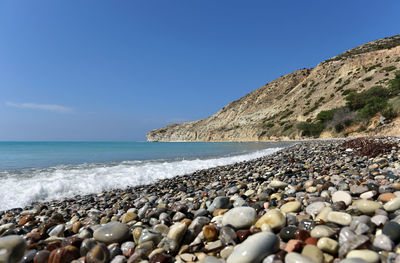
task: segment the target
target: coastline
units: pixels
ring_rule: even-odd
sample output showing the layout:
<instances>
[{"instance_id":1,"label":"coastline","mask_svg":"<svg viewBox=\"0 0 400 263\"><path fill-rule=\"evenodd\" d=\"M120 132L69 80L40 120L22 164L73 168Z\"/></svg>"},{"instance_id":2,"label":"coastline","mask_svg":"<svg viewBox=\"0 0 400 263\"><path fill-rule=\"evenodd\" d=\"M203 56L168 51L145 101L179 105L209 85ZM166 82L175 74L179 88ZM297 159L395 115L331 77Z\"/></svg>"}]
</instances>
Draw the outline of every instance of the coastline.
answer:
<instances>
[{"instance_id":1,"label":"coastline","mask_svg":"<svg viewBox=\"0 0 400 263\"><path fill-rule=\"evenodd\" d=\"M375 241L377 230L386 228L387 223L377 225L371 219L374 215L385 216L396 224L400 222L396 217L400 208L399 159L399 138L374 138L377 144L390 144L394 149L381 148L385 152L370 158L357 155L360 150L341 146L347 139L326 139L306 140L272 154L253 160L197 171L191 174L160 180L154 183L61 200L34 204L21 209L13 209L0 212L0 236L10 236L23 245L15 249L26 256L33 257L60 253L80 262L101 262L89 260L101 255L113 262L178 262L259 262L248 258L241 258L234 246L243 242L242 249L251 249L252 240L262 246L273 242L275 247L266 256L264 247L252 252L260 258L269 256L274 261L290 262L289 258L301 258L310 254L323 256L332 259L341 259L361 247L387 258L396 258L395 249L399 240L384 240L385 249L366 244L366 239ZM369 193L376 210L365 212L359 204L363 194ZM321 238L329 238L337 243L337 250L329 252L317 245ZM317 226L328 226L329 236L316 236L312 233ZM393 210L384 208L391 202L399 202L399 207ZM359 232L353 222L365 224L367 228ZM341 231L350 231L347 240L340 240ZM110 231L119 238L111 240L107 237L106 231ZM391 194L391 200L378 199L383 194ZM241 209L247 212L235 215ZM311 242L315 242L315 248L310 248ZM388 243L392 245L388 251Z\"/></svg>"}]
</instances>

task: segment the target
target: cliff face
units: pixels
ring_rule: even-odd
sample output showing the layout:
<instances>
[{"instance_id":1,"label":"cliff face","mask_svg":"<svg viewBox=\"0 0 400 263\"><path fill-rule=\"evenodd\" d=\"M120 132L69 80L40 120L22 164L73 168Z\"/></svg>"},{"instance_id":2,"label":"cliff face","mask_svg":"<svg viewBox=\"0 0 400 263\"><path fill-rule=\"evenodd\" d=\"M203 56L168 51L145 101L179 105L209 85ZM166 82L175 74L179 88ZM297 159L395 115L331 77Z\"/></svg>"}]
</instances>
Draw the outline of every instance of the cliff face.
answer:
<instances>
[{"instance_id":1,"label":"cliff face","mask_svg":"<svg viewBox=\"0 0 400 263\"><path fill-rule=\"evenodd\" d=\"M232 102L210 117L197 121L170 125L160 129L153 130L147 134L148 141L254 141L278 139L301 139L300 133L296 127L296 123L310 119L314 119L320 111L333 109L345 105L344 96L351 91L362 91L377 85L386 86L389 80L394 78L395 72L400 69L400 34L393 37L377 40L347 51L339 55L321 63L312 69L302 69L281 77L250 93L236 101ZM392 135L399 134L400 121L396 118L391 124L378 130L370 128L368 132L379 134ZM334 135L323 132L322 136L329 137Z\"/></svg>"}]
</instances>

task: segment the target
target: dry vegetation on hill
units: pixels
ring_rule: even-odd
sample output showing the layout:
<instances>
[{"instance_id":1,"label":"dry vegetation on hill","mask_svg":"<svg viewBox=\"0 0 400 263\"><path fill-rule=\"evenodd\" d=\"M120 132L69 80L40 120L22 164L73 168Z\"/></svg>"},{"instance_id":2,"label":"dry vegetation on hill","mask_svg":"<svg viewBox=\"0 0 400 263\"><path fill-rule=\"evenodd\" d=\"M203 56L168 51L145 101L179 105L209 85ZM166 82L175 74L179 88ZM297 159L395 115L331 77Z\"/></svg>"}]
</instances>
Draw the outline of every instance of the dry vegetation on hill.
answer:
<instances>
[{"instance_id":1,"label":"dry vegetation on hill","mask_svg":"<svg viewBox=\"0 0 400 263\"><path fill-rule=\"evenodd\" d=\"M172 125L152 131L147 134L148 141L252 141L282 139L298 139L310 137L333 137L379 135L400 135L400 121L398 117L400 106L400 35L392 37L374 41L347 51L321 63L312 69L302 69L281 77L250 93L240 99L229 104L213 115L205 119L192 122ZM380 124L383 118L385 125Z\"/></svg>"}]
</instances>

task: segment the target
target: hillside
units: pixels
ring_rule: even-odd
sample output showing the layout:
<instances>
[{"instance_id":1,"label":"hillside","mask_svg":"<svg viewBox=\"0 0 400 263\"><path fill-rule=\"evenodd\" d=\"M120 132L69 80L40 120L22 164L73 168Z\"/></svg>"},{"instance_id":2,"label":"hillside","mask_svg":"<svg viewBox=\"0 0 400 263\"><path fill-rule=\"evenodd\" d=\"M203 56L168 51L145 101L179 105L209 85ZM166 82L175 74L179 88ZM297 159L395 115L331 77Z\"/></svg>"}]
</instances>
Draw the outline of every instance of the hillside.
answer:
<instances>
[{"instance_id":1,"label":"hillside","mask_svg":"<svg viewBox=\"0 0 400 263\"><path fill-rule=\"evenodd\" d=\"M397 116L400 106L400 98L397 91L390 90L391 86L398 85L400 77L400 35L391 37L373 41L347 51L323 62L311 69L301 69L272 81L262 87L227 105L215 114L207 118L191 122L170 125L160 129L153 130L147 134L148 141L259 141L281 139L298 139L310 137L334 137L376 135L400 135L400 120ZM363 103L356 105L360 97L364 98ZM376 86L384 91L385 95L380 95L380 90ZM380 123L384 118L384 126ZM385 96L384 100L378 96Z\"/></svg>"}]
</instances>

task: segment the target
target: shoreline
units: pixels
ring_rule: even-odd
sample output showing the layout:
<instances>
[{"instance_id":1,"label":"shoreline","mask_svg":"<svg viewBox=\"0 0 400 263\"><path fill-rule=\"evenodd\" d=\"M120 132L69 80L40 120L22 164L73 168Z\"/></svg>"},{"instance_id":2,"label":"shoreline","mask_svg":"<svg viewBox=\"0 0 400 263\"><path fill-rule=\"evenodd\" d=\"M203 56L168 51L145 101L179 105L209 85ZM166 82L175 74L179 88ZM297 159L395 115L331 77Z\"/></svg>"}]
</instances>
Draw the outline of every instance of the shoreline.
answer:
<instances>
[{"instance_id":1,"label":"shoreline","mask_svg":"<svg viewBox=\"0 0 400 263\"><path fill-rule=\"evenodd\" d=\"M160 180L150 184L106 191L99 193L48 202L35 203L20 209L13 209L0 212L0 249L4 236L12 236L14 244L20 242L23 246L11 248L27 257L51 256L49 254L63 253L78 262L100 262L91 260L102 255L113 263L124 262L260 262L265 258L264 262L293 262L292 257L306 263L307 257L322 256L329 259L321 262L331 262L357 253L357 248L365 248L373 256L399 259L392 251L396 251L400 237L400 219L395 218L400 212L399 155L399 139L394 137L368 139L378 145L367 154L375 154L380 146L391 154L380 154L381 158L367 158L357 155L362 149L342 147L342 142L354 141L347 138L303 141L261 158L197 171L193 173ZM394 241L384 228L390 222L394 222L392 228L399 228L399 239ZM322 245L316 244L323 238L329 238L328 243L336 244L336 251L329 251ZM241 258L240 250L250 249L257 259ZM267 254L263 254L267 248L259 248L251 242L266 246L272 242L277 246ZM370 207L375 205L377 209L366 212L359 200L368 200ZM389 218L382 224L376 225L372 219L378 215ZM325 236L315 236L315 230L319 225L330 235ZM379 244L375 244L379 228L386 233ZM345 243L340 238L341 231L350 231ZM393 210L386 208L390 202L399 207ZM353 222L366 225L361 232ZM389 200L382 200L381 195L391 196ZM374 240L373 245L366 245L366 240ZM111 240L107 231L111 231L115 239ZM360 197L367 194L370 200ZM242 242L241 248L234 248Z\"/></svg>"}]
</instances>

